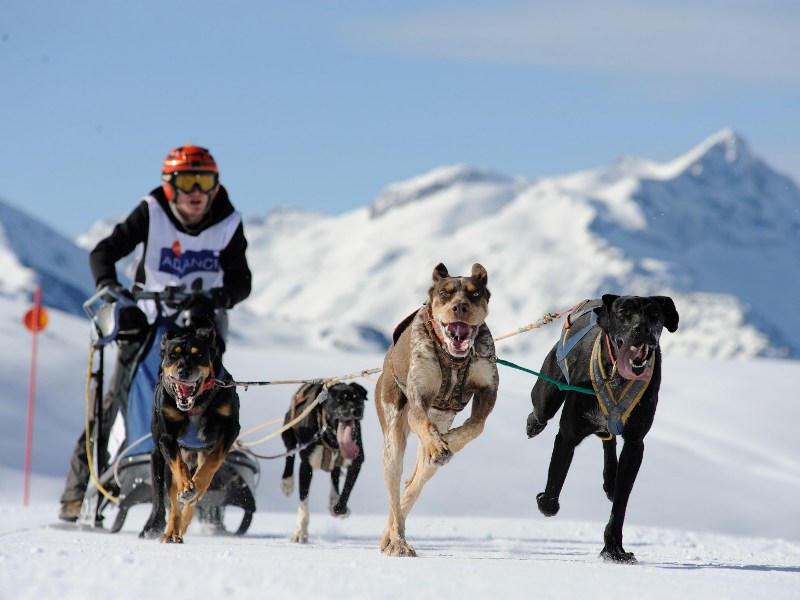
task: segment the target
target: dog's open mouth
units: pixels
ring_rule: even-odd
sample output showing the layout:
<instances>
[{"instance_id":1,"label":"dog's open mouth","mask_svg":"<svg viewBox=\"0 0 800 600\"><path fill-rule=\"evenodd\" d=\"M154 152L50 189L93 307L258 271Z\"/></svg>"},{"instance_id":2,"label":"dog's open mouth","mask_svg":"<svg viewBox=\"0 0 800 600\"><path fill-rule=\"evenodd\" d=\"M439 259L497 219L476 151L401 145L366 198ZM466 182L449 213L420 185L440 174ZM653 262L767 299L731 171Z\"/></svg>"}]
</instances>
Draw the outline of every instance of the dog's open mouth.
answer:
<instances>
[{"instance_id":1,"label":"dog's open mouth","mask_svg":"<svg viewBox=\"0 0 800 600\"><path fill-rule=\"evenodd\" d=\"M349 421L339 421L336 436L340 451L343 457L348 460L354 460L359 454L359 448L353 437L355 421L351 420Z\"/></svg>"},{"instance_id":2,"label":"dog's open mouth","mask_svg":"<svg viewBox=\"0 0 800 600\"><path fill-rule=\"evenodd\" d=\"M645 343L638 346L625 344L623 340L617 340L618 353L617 358L617 370L624 379L633 380L648 380L652 377L653 367L654 348Z\"/></svg>"},{"instance_id":3,"label":"dog's open mouth","mask_svg":"<svg viewBox=\"0 0 800 600\"><path fill-rule=\"evenodd\" d=\"M180 380L167 374L167 380L169 384L171 393L176 402L177 407L182 411L187 411L191 409L194 403L196 398L200 395L202 387L202 378L199 374L196 380L186 381Z\"/></svg>"},{"instance_id":4,"label":"dog's open mouth","mask_svg":"<svg viewBox=\"0 0 800 600\"><path fill-rule=\"evenodd\" d=\"M440 323L439 328L442 333L443 341L449 353L455 357L463 357L467 355L473 344L478 332L478 326L472 326L464 322L457 321L449 323Z\"/></svg>"}]
</instances>

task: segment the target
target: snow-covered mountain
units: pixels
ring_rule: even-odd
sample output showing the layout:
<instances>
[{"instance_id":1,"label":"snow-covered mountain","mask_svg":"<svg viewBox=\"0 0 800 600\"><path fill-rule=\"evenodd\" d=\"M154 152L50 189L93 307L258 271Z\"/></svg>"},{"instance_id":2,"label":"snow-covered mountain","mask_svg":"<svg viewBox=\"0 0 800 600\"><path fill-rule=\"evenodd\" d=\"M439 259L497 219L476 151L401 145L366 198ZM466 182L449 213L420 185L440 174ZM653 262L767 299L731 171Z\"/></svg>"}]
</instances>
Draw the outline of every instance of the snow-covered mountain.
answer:
<instances>
[{"instance_id":1,"label":"snow-covered mountain","mask_svg":"<svg viewBox=\"0 0 800 600\"><path fill-rule=\"evenodd\" d=\"M718 356L800 356L800 320L787 318L791 313L787 282L800 282L800 191L793 181L777 173L752 154L744 140L731 130L722 130L667 164L626 157L603 169L529 181L457 166L440 168L411 180L389 185L371 206L339 216L310 218L285 210L247 227L255 290L247 305L256 314L290 322L321 345L350 349L385 344L395 324L424 301L433 267L442 260L454 274L468 273L474 261L487 267L492 295L489 323L497 335L539 319L546 312L563 310L582 299L606 293L669 294L676 300L681 316L680 331L664 340L666 348L685 355ZM539 349L551 345L553 334L517 336L507 343L516 350Z\"/></svg>"},{"instance_id":2,"label":"snow-covered mountain","mask_svg":"<svg viewBox=\"0 0 800 600\"><path fill-rule=\"evenodd\" d=\"M800 320L791 318L792 289L800 279L800 188L752 154L743 138L726 128L684 154L664 164L629 156L600 169L532 180L459 166L441 167L412 179L388 185L370 206L333 217L285 207L263 216L245 215L254 285L252 297L237 310L274 323L275 338L263 343L351 350L372 350L385 348L395 325L425 300L433 266L443 261L453 274L468 273L474 261L487 267L492 296L489 324L497 336L601 293L668 294L674 297L682 319L678 334L665 336L664 349L688 356L755 356L800 357ZM85 253L44 226L0 203L0 294L29 293L35 279L52 284L45 287L45 303L80 314L80 301L92 291ZM515 351L542 351L553 343L553 330L509 338L505 347ZM100 221L77 242L83 249L93 246L119 219ZM123 277L129 266L117 269Z\"/></svg>"},{"instance_id":3,"label":"snow-covered mountain","mask_svg":"<svg viewBox=\"0 0 800 600\"><path fill-rule=\"evenodd\" d=\"M9 298L31 298L37 285L42 288L42 304L77 315L83 315L82 302L95 291L88 267L87 252L45 224L0 201L0 295Z\"/></svg>"}]
</instances>

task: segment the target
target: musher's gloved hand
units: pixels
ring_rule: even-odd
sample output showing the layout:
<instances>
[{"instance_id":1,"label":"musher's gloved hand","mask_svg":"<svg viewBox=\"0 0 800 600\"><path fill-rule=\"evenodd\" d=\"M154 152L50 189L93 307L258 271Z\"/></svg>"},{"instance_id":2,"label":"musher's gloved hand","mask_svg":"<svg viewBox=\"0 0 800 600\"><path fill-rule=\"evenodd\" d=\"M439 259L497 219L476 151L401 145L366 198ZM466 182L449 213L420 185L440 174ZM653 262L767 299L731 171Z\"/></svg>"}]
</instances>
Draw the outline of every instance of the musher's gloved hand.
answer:
<instances>
[{"instance_id":1,"label":"musher's gloved hand","mask_svg":"<svg viewBox=\"0 0 800 600\"><path fill-rule=\"evenodd\" d=\"M98 291L105 287L109 288L102 298L105 303L113 303L120 297L125 297L133 301L133 295L118 282L114 281L105 281L103 282L99 282L97 286Z\"/></svg>"},{"instance_id":2,"label":"musher's gloved hand","mask_svg":"<svg viewBox=\"0 0 800 600\"><path fill-rule=\"evenodd\" d=\"M186 309L196 315L205 315L213 319L214 311L214 304L212 298L209 297L209 292L193 292L186 303Z\"/></svg>"},{"instance_id":3,"label":"musher's gloved hand","mask_svg":"<svg viewBox=\"0 0 800 600\"><path fill-rule=\"evenodd\" d=\"M216 287L209 290L214 307L220 309L227 309L231 307L231 299L230 295L226 289L221 287Z\"/></svg>"}]
</instances>

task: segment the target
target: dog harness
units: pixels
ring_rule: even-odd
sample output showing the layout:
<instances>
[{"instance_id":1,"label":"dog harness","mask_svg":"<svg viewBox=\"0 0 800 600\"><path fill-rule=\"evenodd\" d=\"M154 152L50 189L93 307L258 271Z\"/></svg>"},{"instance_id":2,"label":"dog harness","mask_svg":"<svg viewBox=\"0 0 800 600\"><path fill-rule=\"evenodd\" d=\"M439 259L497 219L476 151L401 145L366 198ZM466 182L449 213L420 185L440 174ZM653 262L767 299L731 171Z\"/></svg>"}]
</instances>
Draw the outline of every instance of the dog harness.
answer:
<instances>
[{"instance_id":1,"label":"dog harness","mask_svg":"<svg viewBox=\"0 0 800 600\"><path fill-rule=\"evenodd\" d=\"M317 410L306 416L302 422L311 428L311 420L316 412L316 431L311 440L303 447L307 447L319 441L322 452L320 460L320 469L326 472L330 472L344 465L344 459L335 440L332 443L326 433L331 431L327 425L327 412L324 406L317 406ZM289 420L294 420L295 416L310 401L316 398L321 388L320 384L306 383L298 390L293 397L288 417Z\"/></svg>"},{"instance_id":2,"label":"dog harness","mask_svg":"<svg viewBox=\"0 0 800 600\"><path fill-rule=\"evenodd\" d=\"M564 325L564 331L557 345L556 352L556 359L566 379L567 383L571 383L567 358L572 349L595 327L599 330L592 349L589 368L592 385L600 408L606 418L608 435L597 433L598 437L605 440L622 434L623 427L633 409L637 406L649 385L650 380L628 380L615 376L617 371L608 335L597 327L597 314L593 311L603 304L598 300L586 300L567 316ZM602 342L604 337L612 366L609 374L602 358ZM589 313L589 321L585 326L574 332L572 326L576 320Z\"/></svg>"},{"instance_id":3,"label":"dog harness","mask_svg":"<svg viewBox=\"0 0 800 600\"><path fill-rule=\"evenodd\" d=\"M571 384L567 356L571 351L588 333L597 323L597 315L593 310L601 305L601 301L584 300L565 318L563 329L563 333L557 345L556 352L556 357L558 364L562 371L568 384ZM583 327L576 331L572 327L575 321L589 312L589 322Z\"/></svg>"},{"instance_id":4,"label":"dog harness","mask_svg":"<svg viewBox=\"0 0 800 600\"><path fill-rule=\"evenodd\" d=\"M440 389L432 402L431 406L439 410L459 412L465 408L471 397L464 400L464 390L471 360L475 353L474 345L464 358L454 358L443 349L444 339L436 332L436 324L428 307L428 317L425 321L425 330L432 341L436 353L441 375ZM411 323L419 311L418 309L401 322L395 330L393 337L395 344L400 335ZM407 386L398 378L392 362L392 374L395 381L402 392L407 395ZM456 382L451 382L452 372L456 370Z\"/></svg>"},{"instance_id":5,"label":"dog harness","mask_svg":"<svg viewBox=\"0 0 800 600\"><path fill-rule=\"evenodd\" d=\"M431 404L432 407L443 411L452 411L459 412L465 408L471 398L464 399L464 390L470 363L475 352L473 346L464 358L454 358L443 349L444 340L438 334L436 330L436 324L433 319L429 319L424 322L429 336L433 339L442 379L439 391ZM456 379L452 386L450 381L454 370L456 374Z\"/></svg>"},{"instance_id":6,"label":"dog harness","mask_svg":"<svg viewBox=\"0 0 800 600\"><path fill-rule=\"evenodd\" d=\"M603 439L609 439L614 436L622 434L623 427L632 411L638 404L649 385L650 380L627 380L620 377L613 377L617 372L607 334L601 331L594 342L590 363L590 374L593 388L601 409L607 420L608 436L597 435ZM613 364L610 376L606 374L606 367L603 362L602 355L602 341L604 337Z\"/></svg>"}]
</instances>

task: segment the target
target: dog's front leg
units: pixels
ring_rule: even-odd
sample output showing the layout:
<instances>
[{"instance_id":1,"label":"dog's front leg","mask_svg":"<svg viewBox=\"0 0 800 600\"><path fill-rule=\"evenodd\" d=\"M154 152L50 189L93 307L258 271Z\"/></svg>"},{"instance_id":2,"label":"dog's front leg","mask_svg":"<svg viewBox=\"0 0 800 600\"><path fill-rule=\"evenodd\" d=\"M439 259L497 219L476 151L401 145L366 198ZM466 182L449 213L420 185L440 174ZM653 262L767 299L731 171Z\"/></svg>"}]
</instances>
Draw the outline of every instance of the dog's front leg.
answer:
<instances>
[{"instance_id":1,"label":"dog's front leg","mask_svg":"<svg viewBox=\"0 0 800 600\"><path fill-rule=\"evenodd\" d=\"M174 437L168 434L163 434L159 440L159 448L167 467L170 471L170 479L168 493L170 508L166 531L160 538L161 542L178 543L183 543L181 521L182 517L179 496L183 494L188 490L193 488L191 477L188 467L183 460L177 443Z\"/></svg>"},{"instance_id":2,"label":"dog's front leg","mask_svg":"<svg viewBox=\"0 0 800 600\"><path fill-rule=\"evenodd\" d=\"M612 436L609 440L603 440L604 461L603 476L603 489L608 499L613 502L615 493L618 464L616 449L616 437Z\"/></svg>"},{"instance_id":3,"label":"dog's front leg","mask_svg":"<svg viewBox=\"0 0 800 600\"><path fill-rule=\"evenodd\" d=\"M550 463L545 491L540 493L536 496L537 506L542 514L549 517L556 515L560 509L559 498L574 456L574 451L579 441L572 435L567 435L562 427L556 435Z\"/></svg>"},{"instance_id":4,"label":"dog's front leg","mask_svg":"<svg viewBox=\"0 0 800 600\"><path fill-rule=\"evenodd\" d=\"M496 401L497 392L496 388L493 390L487 389L476 393L472 401L472 406L470 416L458 427L451 430L444 435L444 439L450 449L454 453L459 452L465 445L479 436L482 432L484 428L486 420L493 409Z\"/></svg>"},{"instance_id":5,"label":"dog's front leg","mask_svg":"<svg viewBox=\"0 0 800 600\"><path fill-rule=\"evenodd\" d=\"M192 487L184 493L178 495L178 499L182 506L181 527L181 535L184 535L192 519L195 508L210 486L214 476L224 461L227 450L220 441L207 453L198 453L196 470L192 479Z\"/></svg>"},{"instance_id":6,"label":"dog's front leg","mask_svg":"<svg viewBox=\"0 0 800 600\"><path fill-rule=\"evenodd\" d=\"M298 444L297 437L292 429L287 429L281 435L284 444L287 451L287 455L285 459L285 463L280 485L282 493L287 497L292 494L294 486L294 470L295 456L294 451Z\"/></svg>"},{"instance_id":7,"label":"dog's front leg","mask_svg":"<svg viewBox=\"0 0 800 600\"><path fill-rule=\"evenodd\" d=\"M429 417L425 408L431 403L418 400L414 401L409 397L410 405L408 416L409 428L417 435L423 447L426 461L435 467L444 466L452 458L453 453L445 441L442 434Z\"/></svg>"},{"instance_id":8,"label":"dog's front leg","mask_svg":"<svg viewBox=\"0 0 800 600\"><path fill-rule=\"evenodd\" d=\"M332 492L336 491L337 496L335 501L331 506L331 512L333 516L344 518L350 515L350 511L348 507L349 498L359 474L364 460L364 454L359 431L358 435L359 455L352 461L348 467L341 493L338 492L338 475L335 484L332 478Z\"/></svg>"},{"instance_id":9,"label":"dog's front leg","mask_svg":"<svg viewBox=\"0 0 800 600\"><path fill-rule=\"evenodd\" d=\"M290 540L294 543L308 543L308 526L310 517L309 515L308 498L313 474L313 470L308 457L306 454L302 455L299 470L299 502L296 531Z\"/></svg>"},{"instance_id":10,"label":"dog's front leg","mask_svg":"<svg viewBox=\"0 0 800 600\"><path fill-rule=\"evenodd\" d=\"M643 440L625 440L619 459L616 482L610 518L604 533L604 547L600 555L604 560L616 562L633 564L637 562L633 553L626 552L622 546L623 536L622 530L629 498L643 459L644 445Z\"/></svg>"}]
</instances>

